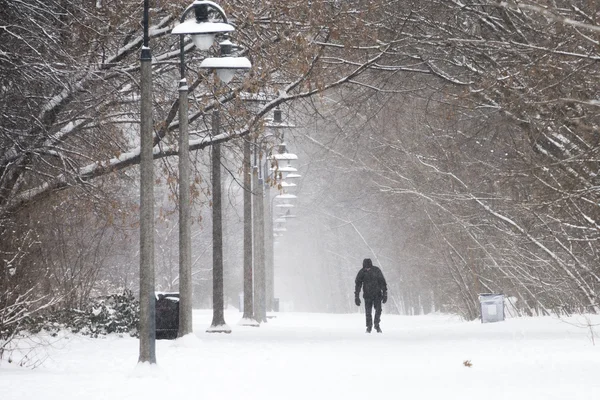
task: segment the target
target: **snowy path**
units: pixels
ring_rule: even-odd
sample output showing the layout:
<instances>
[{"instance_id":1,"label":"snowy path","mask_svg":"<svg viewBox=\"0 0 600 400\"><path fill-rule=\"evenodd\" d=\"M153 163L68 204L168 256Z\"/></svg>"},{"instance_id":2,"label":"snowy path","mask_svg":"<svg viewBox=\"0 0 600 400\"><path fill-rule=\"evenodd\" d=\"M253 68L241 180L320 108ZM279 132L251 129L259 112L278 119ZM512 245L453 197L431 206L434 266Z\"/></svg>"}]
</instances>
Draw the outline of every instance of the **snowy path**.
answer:
<instances>
[{"instance_id":1,"label":"snowy path","mask_svg":"<svg viewBox=\"0 0 600 400\"><path fill-rule=\"evenodd\" d=\"M210 311L199 310L194 315L196 338L157 342L157 368L137 366L138 344L137 339L113 337L96 339L74 336L56 343L48 351L50 357L41 369L29 370L2 362L0 366L0 400L38 400L237 399L342 399L347 400L428 399L600 400L600 339L595 347L592 343L589 329L579 328L552 317L513 319L493 324L465 322L451 316L430 316L408 317L384 315L382 322L383 334L365 334L361 314L341 315L282 313L260 328L235 326L242 316L234 310L226 312L226 321L234 330L231 335L203 333L212 320ZM472 363L472 368L462 365L467 359Z\"/></svg>"}]
</instances>

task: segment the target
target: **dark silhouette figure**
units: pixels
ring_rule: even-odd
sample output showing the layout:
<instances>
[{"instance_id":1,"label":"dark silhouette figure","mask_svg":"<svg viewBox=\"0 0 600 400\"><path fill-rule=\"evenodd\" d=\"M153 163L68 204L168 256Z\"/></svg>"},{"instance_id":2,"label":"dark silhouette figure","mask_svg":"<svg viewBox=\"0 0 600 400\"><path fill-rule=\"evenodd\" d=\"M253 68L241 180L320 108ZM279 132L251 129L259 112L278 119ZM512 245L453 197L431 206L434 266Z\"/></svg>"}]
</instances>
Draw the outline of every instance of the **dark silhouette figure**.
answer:
<instances>
[{"instance_id":1,"label":"dark silhouette figure","mask_svg":"<svg viewBox=\"0 0 600 400\"><path fill-rule=\"evenodd\" d=\"M375 309L375 315L374 322L375 328L378 333L382 332L380 325L380 319L382 311L382 303L387 303L387 283L381 270L377 267L373 265L371 259L367 258L363 260L363 267L357 274L355 282L355 304L358 306L362 305L359 296L362 287L363 293L363 298L365 302L366 320L367 333L371 332L373 325L372 310Z\"/></svg>"}]
</instances>

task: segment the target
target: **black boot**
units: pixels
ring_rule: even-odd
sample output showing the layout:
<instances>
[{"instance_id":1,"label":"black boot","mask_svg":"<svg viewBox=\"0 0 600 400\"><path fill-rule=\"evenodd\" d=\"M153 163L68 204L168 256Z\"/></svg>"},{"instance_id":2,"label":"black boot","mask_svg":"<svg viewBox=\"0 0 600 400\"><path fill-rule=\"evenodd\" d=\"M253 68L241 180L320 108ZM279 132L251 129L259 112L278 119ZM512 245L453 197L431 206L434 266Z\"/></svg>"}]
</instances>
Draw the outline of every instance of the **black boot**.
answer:
<instances>
[{"instance_id":1,"label":"black boot","mask_svg":"<svg viewBox=\"0 0 600 400\"><path fill-rule=\"evenodd\" d=\"M379 325L375 325L376 332L378 333L382 333L382 331Z\"/></svg>"},{"instance_id":2,"label":"black boot","mask_svg":"<svg viewBox=\"0 0 600 400\"><path fill-rule=\"evenodd\" d=\"M372 326L367 326L366 333L371 333L372 328L370 327Z\"/></svg>"}]
</instances>

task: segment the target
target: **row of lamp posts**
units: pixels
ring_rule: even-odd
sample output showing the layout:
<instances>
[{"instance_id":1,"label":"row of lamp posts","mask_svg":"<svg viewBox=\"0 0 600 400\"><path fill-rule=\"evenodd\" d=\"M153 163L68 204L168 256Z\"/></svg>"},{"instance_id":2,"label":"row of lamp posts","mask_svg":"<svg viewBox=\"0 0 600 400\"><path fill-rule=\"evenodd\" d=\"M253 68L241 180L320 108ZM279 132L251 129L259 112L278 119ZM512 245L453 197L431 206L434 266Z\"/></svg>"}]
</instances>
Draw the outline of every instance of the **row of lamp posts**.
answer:
<instances>
[{"instance_id":1,"label":"row of lamp posts","mask_svg":"<svg viewBox=\"0 0 600 400\"><path fill-rule=\"evenodd\" d=\"M274 200L286 199L284 204L275 204L278 210L282 207L294 207L289 201L296 198L287 192L296 185L282 178L299 177L290 162L297 159L296 155L287 152L285 143L278 144L276 152L272 148L273 139L283 139L283 133L270 132L260 139L255 138L254 143L247 139L244 144L244 288L243 299L243 317L240 325L255 326L267 321L267 311L276 310L274 292L274 239L281 234L281 221L285 221L286 215L278 215L274 225ZM273 119L267 121L265 125L267 129L275 131L294 126L283 121L281 110L276 108ZM272 186L278 186L278 195L271 197ZM293 215L287 212L287 218Z\"/></svg>"},{"instance_id":2,"label":"row of lamp posts","mask_svg":"<svg viewBox=\"0 0 600 400\"><path fill-rule=\"evenodd\" d=\"M179 102L179 269L180 292L178 337L192 333L192 297L190 183L189 137L188 124L188 87L185 75L185 52L191 45L186 45L185 36L190 35L194 46L203 51L211 50L217 35L226 35L235 29L228 21L224 10L213 1L194 1L183 13L177 26L173 29L172 34L179 35L180 59ZM244 318L266 321L266 309L272 310L274 297L274 239L282 233L281 223L294 215L288 210L294 206L290 201L296 196L282 192L274 198L284 200L274 206L269 193L270 183L267 177L275 180L285 178L279 185L288 190L295 185L287 181L299 176L289 162L298 158L286 150L285 144L280 144L278 152L265 159L267 163L262 171L260 157L255 157L254 174L256 181L253 186L257 197L253 211L255 223L244 224L244 249L254 245L254 263L255 284L252 285L252 260L244 260L244 304L252 305L251 296L254 291L256 305L253 318L251 308L244 308ZM153 169L154 143L152 109L152 60L149 42L149 0L144 0L144 37L141 55L140 198L140 345L139 362L156 363L155 344L155 299L154 256L154 174ZM222 294L223 276L223 261L220 184L219 110L215 109L212 115L212 131L214 142L212 149L213 218L213 320L211 327L215 331L225 326L223 311L224 307ZM220 57L207 57L201 62L200 68L215 70L220 81L227 83L232 79L236 70L247 70L252 66L247 58L231 56L233 44L226 38L220 42ZM291 127L281 120L281 112L278 108L270 125L273 129ZM268 224L269 234L265 237L264 222L266 197L269 213ZM273 221L273 208L283 208L285 212ZM213 23L210 18L212 12L222 21ZM250 143L244 147L245 165L249 165L246 158ZM245 172L244 185L251 174ZM249 229L254 233L254 240L250 240ZM186 19L192 11L195 18ZM255 155L262 153L255 147ZM280 165L280 161L287 161L287 165ZM249 271L250 279L245 279Z\"/></svg>"},{"instance_id":3,"label":"row of lamp posts","mask_svg":"<svg viewBox=\"0 0 600 400\"><path fill-rule=\"evenodd\" d=\"M216 35L225 35L236 29L228 23L224 10L217 4L211 1L194 1L183 13L177 26L173 29L172 34L179 35L180 56L179 107L179 197L180 229L179 236L180 278L179 337L192 332L192 304L190 218L190 178L188 115L188 88L185 72L186 35L190 35L194 46L203 51L208 51L213 46ZM140 188L140 341L139 362L156 363L155 346L155 293L154 262L154 192L153 153L154 143L152 109L152 61L149 40L149 0L144 0L144 11L143 22L144 36L140 59L141 63ZM213 198L213 285L223 285L223 270L220 199L220 151L218 143L219 127L219 119L218 108L212 114L213 139L217 140L213 146L212 169L213 193L219 204ZM235 57L231 55L232 43L226 39L220 43L220 57L206 57L199 67L215 71L222 82L227 83L232 79L236 70L247 70L252 66L246 57ZM213 307L214 313L212 327L225 325L223 315L223 299L220 298L220 311L217 306ZM211 14L216 15L220 22L213 22L210 18ZM187 20L188 15L193 11L195 18Z\"/></svg>"},{"instance_id":4,"label":"row of lamp posts","mask_svg":"<svg viewBox=\"0 0 600 400\"><path fill-rule=\"evenodd\" d=\"M266 230L268 234L265 246L267 252L265 258L266 280L265 284L266 296L266 309L270 311L279 311L279 304L275 304L275 246L278 240L287 230L286 226L289 219L295 217L293 210L296 197L294 193L297 185L294 181L301 176L291 164L298 159L297 155L288 152L283 132L280 136L281 142L267 159L269 167L264 170L269 173L270 181L266 186L266 201L268 213ZM268 128L276 130L295 127L295 126L283 121L281 110L276 108L273 120L266 124ZM279 188L276 195L271 198L270 189L273 185Z\"/></svg>"}]
</instances>

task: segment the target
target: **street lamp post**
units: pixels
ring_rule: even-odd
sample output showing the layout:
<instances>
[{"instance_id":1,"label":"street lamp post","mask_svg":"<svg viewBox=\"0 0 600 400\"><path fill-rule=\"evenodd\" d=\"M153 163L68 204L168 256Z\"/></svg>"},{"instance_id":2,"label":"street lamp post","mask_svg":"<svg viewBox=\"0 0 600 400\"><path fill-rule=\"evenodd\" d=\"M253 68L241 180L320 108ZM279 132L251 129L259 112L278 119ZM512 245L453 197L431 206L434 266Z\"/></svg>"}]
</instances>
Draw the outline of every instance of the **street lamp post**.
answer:
<instances>
[{"instance_id":1,"label":"street lamp post","mask_svg":"<svg viewBox=\"0 0 600 400\"><path fill-rule=\"evenodd\" d=\"M212 215L213 219L213 319L210 327L206 332L214 332L231 333L231 331L225 322L224 315L223 280L223 246L222 225L221 160L221 148L219 143L212 146L212 168L213 204L213 211ZM219 135L220 125L220 116L218 110L214 110L212 116L212 133L214 138Z\"/></svg>"},{"instance_id":2,"label":"street lamp post","mask_svg":"<svg viewBox=\"0 0 600 400\"><path fill-rule=\"evenodd\" d=\"M179 136L178 145L179 149L178 160L179 184L179 289L180 293L179 306L179 321L178 338L192 333L192 290L191 251L191 226L190 185L189 133L188 106L188 88L185 76L183 34L180 38L180 71L181 77L178 88L179 94Z\"/></svg>"},{"instance_id":3,"label":"street lamp post","mask_svg":"<svg viewBox=\"0 0 600 400\"><path fill-rule=\"evenodd\" d=\"M152 94L152 76L151 53L149 45L149 0L144 0L144 14L143 18L144 36L141 54L141 96L140 157L140 320L139 325L140 333L139 362L156 363L155 346L155 307L154 288L155 284L154 269L154 212L153 143Z\"/></svg>"},{"instance_id":4,"label":"street lamp post","mask_svg":"<svg viewBox=\"0 0 600 400\"><path fill-rule=\"evenodd\" d=\"M250 281L253 285L253 292L254 320L260 323L267 322L267 276L265 242L266 241L265 230L265 187L269 186L265 184L266 166L263 170L262 162L263 154L263 148L266 140L274 135L268 135L263 137L260 141L256 139L253 144L254 150L254 159L252 165L252 189L251 193L254 198L251 203L252 217L249 221L251 225L254 275L253 279ZM251 287L247 282L245 276L245 298L251 295L248 291Z\"/></svg>"},{"instance_id":5,"label":"street lamp post","mask_svg":"<svg viewBox=\"0 0 600 400\"><path fill-rule=\"evenodd\" d=\"M252 207L252 180L253 174L251 168L251 155L252 151L251 146L252 145L249 139L245 139L243 145L243 183L244 187L243 200L244 227L243 250L243 316L240 325L255 326L259 325L254 316L253 283L253 251L252 228L253 224Z\"/></svg>"},{"instance_id":6,"label":"street lamp post","mask_svg":"<svg viewBox=\"0 0 600 400\"><path fill-rule=\"evenodd\" d=\"M264 142L272 135L264 136L259 142L256 138L252 144L248 139L244 143L243 171L244 177L244 269L243 317L239 324L246 326L259 326L261 322L266 322L266 275L265 269L266 257L264 249L264 244L266 237L264 233L264 207L263 202L265 184L260 167ZM252 152L255 156L252 163Z\"/></svg>"},{"instance_id":7,"label":"street lamp post","mask_svg":"<svg viewBox=\"0 0 600 400\"><path fill-rule=\"evenodd\" d=\"M179 104L179 138L178 142L179 152L178 161L179 177L179 289L180 293L179 308L179 323L178 338L192 333L192 283L191 250L190 173L188 114L188 87L185 75L185 35L190 34L195 45L202 50L208 50L212 44L215 34L233 31L233 27L226 23L215 23L208 20L209 5L222 11L219 6L211 2L203 2L197 1L186 8L180 19L180 24L176 26L172 33L179 35L180 59ZM194 10L195 19L186 20L187 15Z\"/></svg>"},{"instance_id":8,"label":"street lamp post","mask_svg":"<svg viewBox=\"0 0 600 400\"><path fill-rule=\"evenodd\" d=\"M190 206L190 176L188 114L188 87L185 75L185 35L190 35L195 46L201 50L210 50L217 35L234 31L234 27L227 22L227 17L223 9L213 1L196 1L187 7L180 19L180 24L173 29L172 34L179 35L180 51L179 112L179 212L180 238L179 242L180 274L179 337L192 333L192 288ZM232 44L226 40L220 43L221 57L208 57L203 60L200 67L207 69L214 69L221 80L228 84L237 69L249 69L251 65L246 57L234 57L230 55ZM215 285L222 284L222 236L220 218L220 198L214 200L213 223L213 290L216 294ZM215 182L220 177L220 149L217 144L213 149L213 184L217 190L213 190L213 196L220 196L220 182ZM217 136L220 125L218 111L213 111L213 136ZM215 22L208 20L211 11L217 14L222 22ZM223 308L223 300L216 300L214 309ZM195 15L195 19L185 19L192 10Z\"/></svg>"},{"instance_id":9,"label":"street lamp post","mask_svg":"<svg viewBox=\"0 0 600 400\"><path fill-rule=\"evenodd\" d=\"M265 259L264 242L264 180L262 174L262 168L260 168L261 160L261 150L255 140L254 146L255 148L254 155L253 178L253 185L255 200L253 203L254 239L254 273L255 277L254 282L254 315L256 320L260 323L267 322L266 315L266 272L264 260Z\"/></svg>"}]
</instances>

